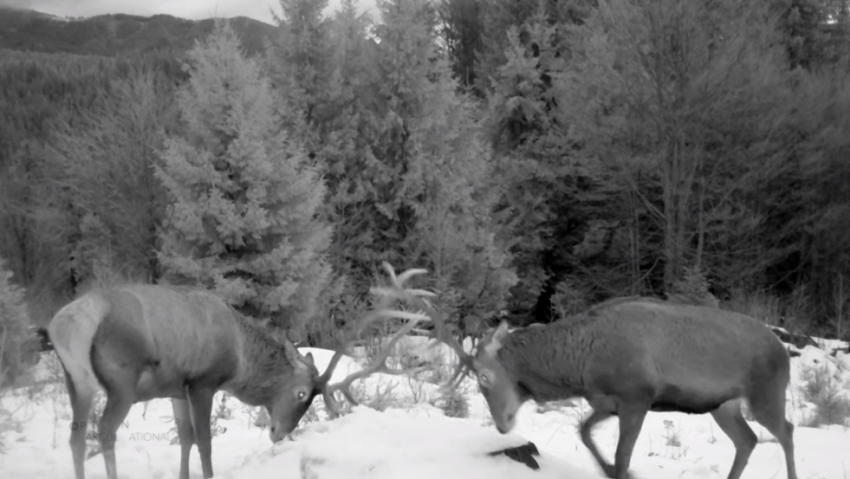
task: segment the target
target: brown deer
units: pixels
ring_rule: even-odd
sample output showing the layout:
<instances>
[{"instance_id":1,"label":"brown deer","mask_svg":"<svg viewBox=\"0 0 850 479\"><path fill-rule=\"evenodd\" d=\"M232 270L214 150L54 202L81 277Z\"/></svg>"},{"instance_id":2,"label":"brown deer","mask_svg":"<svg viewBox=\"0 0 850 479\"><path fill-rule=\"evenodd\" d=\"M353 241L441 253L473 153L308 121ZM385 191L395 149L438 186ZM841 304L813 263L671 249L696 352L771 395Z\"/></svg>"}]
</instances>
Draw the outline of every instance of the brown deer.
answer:
<instances>
[{"instance_id":1,"label":"brown deer","mask_svg":"<svg viewBox=\"0 0 850 479\"><path fill-rule=\"evenodd\" d=\"M465 373L474 373L498 431L504 434L513 429L520 406L530 399L539 403L582 397L588 401L594 412L581 424L580 437L608 478L626 479L633 450L647 412L677 411L692 414L710 414L735 445L736 453L727 479L739 479L758 440L740 411L742 400L747 402L754 418L776 437L785 454L787 479L797 479L793 441L793 425L785 419L786 389L790 380L790 360L788 351L766 325L751 317L706 306L669 303L650 298L635 297L619 298L598 304L585 313L546 325L536 325L510 332L505 320L479 343L474 356L468 354L458 342L444 333L444 319L426 300L401 292L398 296L410 301L417 301L436 324L439 339L456 351L460 361L451 382ZM618 416L620 434L613 466L603 459L591 436L593 427L611 416Z\"/></svg>"},{"instance_id":2,"label":"brown deer","mask_svg":"<svg viewBox=\"0 0 850 479\"><path fill-rule=\"evenodd\" d=\"M319 375L311 354L301 355L289 341L273 341L227 304L212 293L171 286L132 284L89 292L61 309L48 326L49 335L64 369L73 416L70 444L77 479L84 479L86 421L94 394L99 390L105 390L107 402L97 427L108 479L117 479L115 449L116 431L134 403L160 398L171 398L181 446L180 479L189 479L188 460L193 443L198 445L204 479L212 477L210 416L214 394L220 390L228 391L245 404L265 407L270 417L270 439L277 443L294 430L316 395L322 394L333 417L340 413L332 394L338 390L355 405L356 401L349 389L352 382L375 372L404 373L388 369L386 360L394 344L426 316L386 310L397 291L392 288L374 289L382 297L375 309L351 324L353 333L339 348L326 371ZM396 334L370 365L335 384L329 384L334 368L357 334L370 322L392 316L411 319ZM396 287L417 270L400 279L391 274Z\"/></svg>"},{"instance_id":3,"label":"brown deer","mask_svg":"<svg viewBox=\"0 0 850 479\"><path fill-rule=\"evenodd\" d=\"M509 331L507 322L503 322L480 342L474 357L469 356L457 344L453 346L470 370L476 372L480 390L487 402L497 430L503 434L513 430L518 409L526 401L532 399L539 403L581 397L587 400L594 412L581 424L580 437L608 478L627 479L633 449L648 411L676 411L694 414L710 413L735 446L736 452L728 479L740 478L758 439L741 414L741 400L747 400L754 418L776 437L784 452L788 479L796 479L793 440L793 425L785 419L786 390L790 377L789 355L782 343L763 323L744 315L703 306L670 304L655 299L631 297L601 303L583 314L546 325ZM603 459L590 434L595 425L612 416L618 416L620 434L613 466Z\"/></svg>"}]
</instances>

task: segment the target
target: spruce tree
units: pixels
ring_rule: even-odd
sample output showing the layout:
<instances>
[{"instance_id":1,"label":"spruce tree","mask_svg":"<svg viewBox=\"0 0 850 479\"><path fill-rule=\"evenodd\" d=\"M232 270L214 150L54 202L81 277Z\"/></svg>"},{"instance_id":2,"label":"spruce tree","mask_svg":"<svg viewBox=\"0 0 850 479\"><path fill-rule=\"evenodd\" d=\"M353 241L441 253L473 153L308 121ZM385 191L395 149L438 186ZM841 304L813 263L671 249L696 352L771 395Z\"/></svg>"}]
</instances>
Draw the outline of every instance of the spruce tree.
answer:
<instances>
[{"instance_id":1,"label":"spruce tree","mask_svg":"<svg viewBox=\"0 0 850 479\"><path fill-rule=\"evenodd\" d=\"M7 269L5 261L0 257L0 386L11 383L22 371L23 367L22 361L24 353L27 351L25 342L27 329L28 316L24 300L24 291L12 282L12 273Z\"/></svg>"},{"instance_id":2,"label":"spruce tree","mask_svg":"<svg viewBox=\"0 0 850 479\"><path fill-rule=\"evenodd\" d=\"M188 53L191 78L179 93L177 102L185 125L185 134L167 138L162 158L165 166L157 171L173 201L168 207L162 235L163 244L159 256L168 280L195 283L211 289L240 310L255 317L269 318L274 326L287 328L297 336L315 313L316 299L327 283L330 271L324 255L331 237L331 226L317 218L316 213L325 195L324 183L300 146L279 128L279 119L273 105L270 86L256 61L243 55L239 40L228 23L219 22L211 34Z\"/></svg>"},{"instance_id":3,"label":"spruce tree","mask_svg":"<svg viewBox=\"0 0 850 479\"><path fill-rule=\"evenodd\" d=\"M378 224L387 225L375 234L387 244L386 253L394 251L400 260L425 265L434 272L432 287L439 293L443 308L457 311L461 327L468 331L481 326L481 320L493 317L504 307L509 290L516 282L500 231L490 214L498 195L498 185L494 183L490 152L476 116L476 103L460 92L446 52L440 48L437 15L433 5L423 0L388 0L377 2L384 22L375 29L378 39L379 72L382 76L383 135L374 150L384 173L372 180L378 194L376 208L384 216Z\"/></svg>"}]
</instances>

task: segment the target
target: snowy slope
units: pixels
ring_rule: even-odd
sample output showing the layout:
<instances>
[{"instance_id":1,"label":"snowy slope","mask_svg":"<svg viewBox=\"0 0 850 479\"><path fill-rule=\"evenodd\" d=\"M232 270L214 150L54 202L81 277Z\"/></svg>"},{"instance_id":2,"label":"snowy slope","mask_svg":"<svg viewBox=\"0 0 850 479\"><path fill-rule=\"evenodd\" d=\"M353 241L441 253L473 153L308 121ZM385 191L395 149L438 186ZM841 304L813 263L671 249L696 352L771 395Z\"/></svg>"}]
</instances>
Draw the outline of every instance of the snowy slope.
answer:
<instances>
[{"instance_id":1,"label":"snowy slope","mask_svg":"<svg viewBox=\"0 0 850 479\"><path fill-rule=\"evenodd\" d=\"M440 409L426 403L440 394L434 385L396 376L375 375L359 390L366 398L391 386L395 407L379 412L362 405L336 421L326 421L320 397L314 403L315 412L288 440L272 445L267 431L253 425L249 409L231 397L227 402L233 417L218 420L217 425L227 429L213 439L213 465L216 478L302 478L307 479L460 478L594 478L603 477L578 437L576 426L588 409L584 401L575 401L575 406L543 407L528 402L520 412L515 431L503 436L492 427L483 397L467 382L470 416L463 419L445 417ZM72 458L68 447L70 412L63 383L52 383L35 394L22 389L1 398L3 408L21 422L20 430L5 433L5 454L0 454L0 478L73 478ZM631 469L636 478L725 479L734 455L733 446L707 415L693 416L676 413L649 413L635 450ZM118 435L117 451L119 476L126 479L176 478L179 461L179 446L170 444L174 436L169 400L156 400L134 406ZM850 435L846 427L812 428L798 426L794 435L799 478L850 479ZM793 362L793 383L789 390L788 412L795 424L804 423L817 409L801 399L802 378L809 367L826 365L828 373L845 386L850 384L850 356L838 353L835 359L819 349L807 346ZM780 446L756 423L749 423L763 440L755 450L742 479L785 479L784 460ZM542 469L535 471L504 456L490 457L486 453L530 442L534 441L542 455L536 458ZM595 435L604 454L612 461L618 430L616 419L600 424ZM87 477L94 479L106 477L101 455L86 461ZM55 357L47 354L39 365L41 379L56 374ZM331 351L304 348L312 352L321 371L330 359ZM438 359L450 355L444 348L420 349L420 355ZM193 478L202 476L197 451L193 450L190 466ZM335 378L359 367L350 359L339 366ZM417 346L414 338L406 347ZM221 400L221 393L216 396L216 407Z\"/></svg>"}]
</instances>

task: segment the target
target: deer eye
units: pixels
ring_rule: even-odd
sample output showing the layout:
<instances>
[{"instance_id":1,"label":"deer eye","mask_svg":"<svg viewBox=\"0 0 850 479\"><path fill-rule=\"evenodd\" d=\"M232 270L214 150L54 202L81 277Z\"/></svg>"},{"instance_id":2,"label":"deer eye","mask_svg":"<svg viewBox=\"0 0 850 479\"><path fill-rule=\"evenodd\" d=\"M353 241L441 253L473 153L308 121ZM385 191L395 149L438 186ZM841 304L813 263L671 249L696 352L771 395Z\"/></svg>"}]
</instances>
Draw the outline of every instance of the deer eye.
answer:
<instances>
[{"instance_id":1,"label":"deer eye","mask_svg":"<svg viewBox=\"0 0 850 479\"><path fill-rule=\"evenodd\" d=\"M487 374L483 372L478 375L479 384L483 387L489 387L490 385L490 380Z\"/></svg>"},{"instance_id":2,"label":"deer eye","mask_svg":"<svg viewBox=\"0 0 850 479\"><path fill-rule=\"evenodd\" d=\"M306 399L307 395L307 393L303 390L299 390L296 395L298 401L303 401Z\"/></svg>"}]
</instances>

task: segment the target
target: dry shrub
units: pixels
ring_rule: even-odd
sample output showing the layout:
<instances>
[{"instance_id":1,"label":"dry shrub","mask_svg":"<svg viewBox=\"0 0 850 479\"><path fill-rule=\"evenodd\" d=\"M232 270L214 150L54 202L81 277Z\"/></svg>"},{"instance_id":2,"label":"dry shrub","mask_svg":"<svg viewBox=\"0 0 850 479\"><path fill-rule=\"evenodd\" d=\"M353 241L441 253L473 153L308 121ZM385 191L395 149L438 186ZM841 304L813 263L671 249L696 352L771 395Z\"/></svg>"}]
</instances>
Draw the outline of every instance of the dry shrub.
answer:
<instances>
[{"instance_id":1,"label":"dry shrub","mask_svg":"<svg viewBox=\"0 0 850 479\"><path fill-rule=\"evenodd\" d=\"M850 416L850 398L845 387L831 373L826 365L819 366L805 366L801 372L804 383L800 388L801 393L806 401L813 403L817 409L816 413L808 418L804 426L813 427L836 424L845 425L847 420Z\"/></svg>"}]
</instances>

